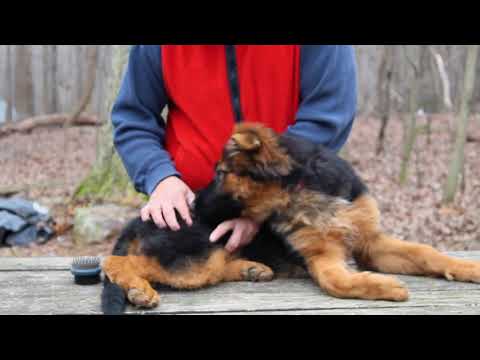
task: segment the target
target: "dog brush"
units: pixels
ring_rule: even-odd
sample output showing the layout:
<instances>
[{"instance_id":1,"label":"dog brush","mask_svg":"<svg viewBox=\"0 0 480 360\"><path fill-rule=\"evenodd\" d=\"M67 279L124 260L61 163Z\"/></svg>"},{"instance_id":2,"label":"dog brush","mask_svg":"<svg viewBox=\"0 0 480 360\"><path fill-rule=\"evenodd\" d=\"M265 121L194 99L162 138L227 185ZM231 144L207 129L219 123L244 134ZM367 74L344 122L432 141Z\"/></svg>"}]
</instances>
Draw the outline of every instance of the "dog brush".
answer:
<instances>
[{"instance_id":1,"label":"dog brush","mask_svg":"<svg viewBox=\"0 0 480 360\"><path fill-rule=\"evenodd\" d=\"M96 284L101 282L101 278L100 276L101 272L100 259L99 257L77 257L73 259L71 267L71 272L74 276L74 280L76 284L81 285L91 285Z\"/></svg>"}]
</instances>

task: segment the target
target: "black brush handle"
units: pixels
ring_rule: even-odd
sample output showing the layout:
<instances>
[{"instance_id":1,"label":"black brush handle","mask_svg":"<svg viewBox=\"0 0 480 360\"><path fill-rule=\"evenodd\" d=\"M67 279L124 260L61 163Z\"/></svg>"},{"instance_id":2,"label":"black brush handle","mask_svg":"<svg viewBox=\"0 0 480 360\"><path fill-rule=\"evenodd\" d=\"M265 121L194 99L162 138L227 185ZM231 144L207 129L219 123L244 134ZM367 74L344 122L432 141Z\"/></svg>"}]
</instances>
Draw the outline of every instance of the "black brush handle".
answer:
<instances>
[{"instance_id":1,"label":"black brush handle","mask_svg":"<svg viewBox=\"0 0 480 360\"><path fill-rule=\"evenodd\" d=\"M74 276L74 280L75 284L84 286L85 285L92 285L99 284L101 281L101 277L99 273L98 275L90 276Z\"/></svg>"}]
</instances>

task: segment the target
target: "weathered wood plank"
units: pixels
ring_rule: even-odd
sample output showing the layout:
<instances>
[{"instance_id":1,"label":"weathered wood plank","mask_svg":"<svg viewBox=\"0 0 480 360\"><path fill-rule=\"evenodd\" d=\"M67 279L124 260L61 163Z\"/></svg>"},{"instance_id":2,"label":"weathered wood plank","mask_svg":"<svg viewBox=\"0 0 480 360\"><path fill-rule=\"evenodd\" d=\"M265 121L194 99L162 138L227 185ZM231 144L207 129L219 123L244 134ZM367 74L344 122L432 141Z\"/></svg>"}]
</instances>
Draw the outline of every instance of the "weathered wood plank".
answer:
<instances>
[{"instance_id":1,"label":"weathered wood plank","mask_svg":"<svg viewBox=\"0 0 480 360\"><path fill-rule=\"evenodd\" d=\"M349 309L329 309L307 310L303 310L267 311L240 312L220 313L209 313L201 314L195 313L177 314L180 315L292 315L296 316L305 315L479 315L479 310L475 308L469 308L447 307L443 306L441 307L430 307L386 308Z\"/></svg>"},{"instance_id":2,"label":"weathered wood plank","mask_svg":"<svg viewBox=\"0 0 480 360\"><path fill-rule=\"evenodd\" d=\"M70 267L73 258L69 257L36 257L26 258L8 257L0 258L0 271L38 271L61 270L68 270Z\"/></svg>"},{"instance_id":3,"label":"weathered wood plank","mask_svg":"<svg viewBox=\"0 0 480 360\"><path fill-rule=\"evenodd\" d=\"M334 314L338 313L361 314L404 314L415 313L450 314L480 314L480 285L448 282L443 280L408 277L401 277L411 289L411 299L404 303L337 299L326 295L309 280L279 280L269 283L238 283L222 284L216 287L188 292L167 290L162 292L162 302L156 310L147 312L130 309L128 313L151 314L175 314L246 313L250 312L275 314L285 312L289 314ZM66 271L9 271L0 273L0 299L0 314L98 314L101 286L77 286L73 284L72 276Z\"/></svg>"},{"instance_id":4,"label":"weathered wood plank","mask_svg":"<svg viewBox=\"0 0 480 360\"><path fill-rule=\"evenodd\" d=\"M162 300L160 306L152 311L140 311L131 307L127 313L134 314L318 314L480 314L480 285L468 283L451 282L441 279L406 276L397 276L407 284L411 292L410 301L402 303L338 299L328 296L308 279L285 280L281 279L268 283L231 283L194 291L161 290ZM71 258L53 258L0 258L0 299L0 314L99 314L99 308L101 285L91 286L78 286L74 284L72 276L69 272ZM465 258L480 259L480 252L455 252L450 255Z\"/></svg>"}]
</instances>

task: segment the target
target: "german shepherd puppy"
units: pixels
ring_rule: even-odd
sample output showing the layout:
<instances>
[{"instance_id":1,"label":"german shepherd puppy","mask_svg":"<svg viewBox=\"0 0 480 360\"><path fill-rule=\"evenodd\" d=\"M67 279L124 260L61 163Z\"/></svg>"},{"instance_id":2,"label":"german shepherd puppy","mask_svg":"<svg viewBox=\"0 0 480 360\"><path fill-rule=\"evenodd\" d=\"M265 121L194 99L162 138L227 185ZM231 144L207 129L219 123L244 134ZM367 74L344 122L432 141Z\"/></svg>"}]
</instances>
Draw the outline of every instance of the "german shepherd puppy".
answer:
<instances>
[{"instance_id":1,"label":"german shepherd puppy","mask_svg":"<svg viewBox=\"0 0 480 360\"><path fill-rule=\"evenodd\" d=\"M104 259L103 268L106 275L102 297L102 309L105 314L121 313L125 310L126 299L138 306L152 308L159 304L159 295L152 287L153 282L181 289L194 289L228 281L270 281L275 275L302 276L299 266L326 292L334 297L378 300L406 301L409 295L406 287L394 277L365 271L360 273L347 268L346 261L352 256L361 268L385 273L406 274L444 277L450 280L480 283L480 263L449 257L426 245L404 242L382 232L379 225L380 214L376 202L358 176L348 163L324 147L287 135L280 136L270 129L258 124L246 123L237 126L225 147L222 160L217 164L215 181L197 195L193 211L194 223L190 228L183 223L180 232L159 229L151 222L144 223L137 218L127 226L114 248L113 255ZM250 218L263 225L252 243L232 256L224 248L229 234L216 244L209 243L209 236L216 226L226 220L241 216Z\"/></svg>"}]
</instances>

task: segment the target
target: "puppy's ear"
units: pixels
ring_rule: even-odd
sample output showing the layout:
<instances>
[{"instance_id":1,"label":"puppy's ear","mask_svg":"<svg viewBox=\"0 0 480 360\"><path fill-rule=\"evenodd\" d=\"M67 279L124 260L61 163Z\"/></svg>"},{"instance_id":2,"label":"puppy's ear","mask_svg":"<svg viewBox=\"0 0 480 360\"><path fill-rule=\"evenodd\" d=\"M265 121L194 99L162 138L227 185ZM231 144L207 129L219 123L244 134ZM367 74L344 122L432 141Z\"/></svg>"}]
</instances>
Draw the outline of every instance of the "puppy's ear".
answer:
<instances>
[{"instance_id":1,"label":"puppy's ear","mask_svg":"<svg viewBox=\"0 0 480 360\"><path fill-rule=\"evenodd\" d=\"M261 146L261 142L259 138L254 133L250 132L240 132L242 133L237 133L232 136L232 139L239 148L239 149L247 151L253 151L258 150Z\"/></svg>"}]
</instances>

